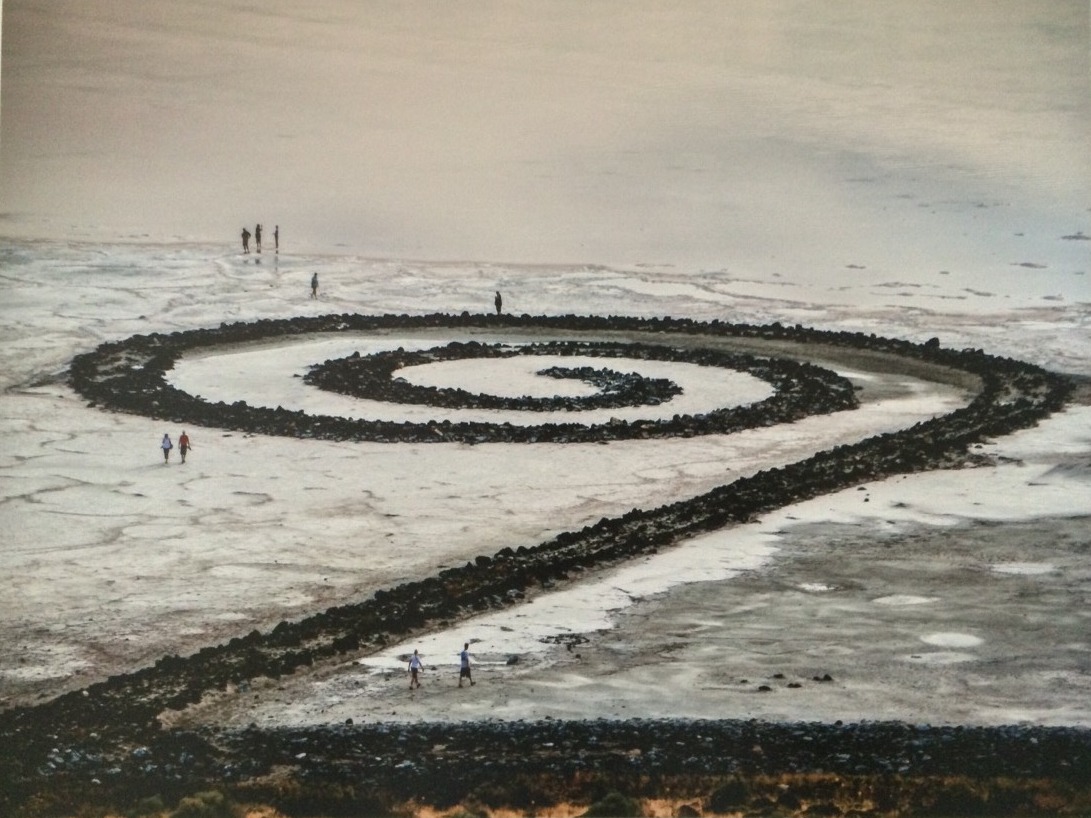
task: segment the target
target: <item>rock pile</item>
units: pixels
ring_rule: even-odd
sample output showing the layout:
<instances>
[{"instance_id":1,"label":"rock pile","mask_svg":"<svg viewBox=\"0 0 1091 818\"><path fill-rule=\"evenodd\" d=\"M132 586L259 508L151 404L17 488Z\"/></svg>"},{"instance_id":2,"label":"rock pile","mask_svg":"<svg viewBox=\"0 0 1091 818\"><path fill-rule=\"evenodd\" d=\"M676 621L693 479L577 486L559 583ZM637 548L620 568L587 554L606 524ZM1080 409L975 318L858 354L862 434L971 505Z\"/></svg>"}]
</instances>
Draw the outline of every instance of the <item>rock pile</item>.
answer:
<instances>
[{"instance_id":1,"label":"rock pile","mask_svg":"<svg viewBox=\"0 0 1091 818\"><path fill-rule=\"evenodd\" d=\"M123 747L92 735L76 747L61 742L48 753L39 774L51 787L38 808L67 804L131 812L149 799L174 803L193 793L216 790L241 803L269 804L289 815L404 815L412 804L446 811L463 804L480 814L486 809L536 812L557 804L592 803L612 793L623 793L630 799L685 800L693 815L1082 815L1091 807L1091 731L1034 727L964 728L881 722L834 724L717 720L603 720L584 722L544 721L393 725L332 725L307 729L247 730L214 733L170 732L138 737Z\"/></svg>"},{"instance_id":2,"label":"rock pile","mask_svg":"<svg viewBox=\"0 0 1091 818\"><path fill-rule=\"evenodd\" d=\"M666 379L646 378L639 374L587 367L548 367L538 371L540 375L560 379L578 379L596 388L595 394L584 397L555 396L534 398L473 393L460 389L416 386L394 375L403 368L437 362L478 358L504 358L520 356L642 357L638 345L614 345L567 342L537 343L516 347L471 342L466 343L452 342L444 347L412 352L398 350L362 356L358 353L314 366L304 377L304 381L315 386L359 398L394 403L420 404L445 409L482 409L528 411L578 411L661 404L682 393L681 387Z\"/></svg>"},{"instance_id":3,"label":"rock pile","mask_svg":"<svg viewBox=\"0 0 1091 818\"><path fill-rule=\"evenodd\" d=\"M852 386L822 369L794 361L743 356L728 363L688 340L698 336L749 338L854 348L950 368L976 376L981 390L967 406L914 427L825 451L801 461L745 477L696 497L648 510L637 509L529 547L510 548L297 621L284 621L267 633L253 632L186 657L166 656L149 668L118 676L39 705L0 712L0 814L11 814L50 793L60 807L93 802L127 808L121 797L186 792L210 782L234 782L288 808L297 797L313 812L362 811L412 793L441 807L471 795L483 802L506 798L512 806L559 795L548 787L626 786L632 794L658 789L716 790L723 805L730 801L725 776L822 771L864 777L951 775L1048 779L1091 803L1091 738L1086 730L920 728L903 725L780 725L726 722L641 722L389 727L331 726L311 731L246 731L238 735L161 731L158 715L199 701L204 693L260 676L275 678L329 657L377 649L392 639L493 608L515 604L530 591L562 581L574 572L609 565L804 499L874 479L958 464L972 444L1028 426L1062 407L1072 388L1068 380L1030 365L972 350L957 351L854 333L830 333L776 324L764 327L672 319L463 316L333 316L266 321L167 335L137 336L78 357L71 366L71 384L95 405L177 421L273 434L377 440L491 440L492 431L450 425L374 424L366 429L275 409L206 403L166 385L164 374L185 350L303 333L451 327L498 327L647 334L652 355L709 357L710 364L745 369L775 384L773 403L727 411L728 423L768 424L815 411L835 411L853 406ZM703 418L676 418L654 433L689 435L710 432ZM298 770L295 788L282 791L262 779L277 764ZM629 437L649 431L629 423Z\"/></svg>"},{"instance_id":4,"label":"rock pile","mask_svg":"<svg viewBox=\"0 0 1091 818\"><path fill-rule=\"evenodd\" d=\"M516 355L572 355L684 362L747 372L772 384L776 391L769 399L750 405L717 409L701 415L676 415L666 420L617 421L590 425L577 422L519 425L477 422L430 421L425 423L383 421L318 415L276 407L249 406L246 402L208 402L169 385L166 375L181 355L190 350L317 333L355 333L447 327L460 330L501 326L526 330L565 329L556 319L524 316L376 316L342 315L225 325L218 328L131 337L77 357L70 368L71 385L96 406L181 423L261 434L314 439L426 443L546 442L567 443L719 434L795 421L812 414L849 410L857 405L851 383L826 369L787 358L772 358L664 344L563 342L540 343L513 349L475 342L456 344L422 352L399 351L327 361L312 368L304 380L324 389L384 402L428 404L439 409L474 408L547 411L661 404L679 392L677 385L653 379L584 373L603 390L588 399L509 398L469 393L463 390L417 387L392 376L399 368L412 364L473 357L483 358ZM630 332L661 332L658 320L604 319L600 331L623 328ZM709 334L727 336L727 324ZM689 335L700 334L692 323L685 323Z\"/></svg>"}]
</instances>

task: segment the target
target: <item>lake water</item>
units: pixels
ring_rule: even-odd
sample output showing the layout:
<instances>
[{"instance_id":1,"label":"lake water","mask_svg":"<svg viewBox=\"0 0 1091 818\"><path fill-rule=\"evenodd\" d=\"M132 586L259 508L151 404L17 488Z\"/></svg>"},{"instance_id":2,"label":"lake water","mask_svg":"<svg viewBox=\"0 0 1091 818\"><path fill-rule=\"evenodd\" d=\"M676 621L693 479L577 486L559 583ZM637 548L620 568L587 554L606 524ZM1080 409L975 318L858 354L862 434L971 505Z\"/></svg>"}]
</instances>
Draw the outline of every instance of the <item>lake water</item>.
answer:
<instances>
[{"instance_id":1,"label":"lake water","mask_svg":"<svg viewBox=\"0 0 1091 818\"><path fill-rule=\"evenodd\" d=\"M1088 9L1084 2L833 2L653 0L372 4L340 1L239 3L120 0L105 5L8 0L3 15L2 236L83 241L214 242L234 252L242 226L265 223L267 248L278 224L284 252L506 263L604 264L677 274L718 273L744 282L751 275L828 288L879 282L1018 295L1028 279L1034 292L1065 300L1086 300L1089 168Z\"/></svg>"}]
</instances>

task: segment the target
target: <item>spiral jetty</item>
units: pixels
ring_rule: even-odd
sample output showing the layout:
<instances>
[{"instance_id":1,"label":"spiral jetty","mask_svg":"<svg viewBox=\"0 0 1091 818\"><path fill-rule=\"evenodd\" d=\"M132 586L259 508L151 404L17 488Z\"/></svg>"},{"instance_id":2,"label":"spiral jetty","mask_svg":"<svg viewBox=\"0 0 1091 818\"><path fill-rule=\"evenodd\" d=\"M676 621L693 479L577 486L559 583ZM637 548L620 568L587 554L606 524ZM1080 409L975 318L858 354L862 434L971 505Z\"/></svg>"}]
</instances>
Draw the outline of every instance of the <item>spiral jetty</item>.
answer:
<instances>
[{"instance_id":1,"label":"spiral jetty","mask_svg":"<svg viewBox=\"0 0 1091 818\"><path fill-rule=\"evenodd\" d=\"M424 807L483 815L500 808L540 815L561 804L587 805L587 815L638 815L650 798L674 802L674 815L1074 815L1091 813L1091 731L1077 728L928 726L889 722L834 724L685 719L338 725L296 729L168 729L159 717L200 701L202 695L260 677L277 678L337 657L378 651L389 642L519 602L538 590L809 498L886 477L966 464L971 445L1029 427L1066 405L1073 381L1032 365L973 349L945 350L936 339L920 344L868 334L669 318L462 315L337 315L258 321L176 333L139 335L74 358L69 383L95 407L214 427L324 439L487 443L495 440L554 441L716 433L854 407L854 396L837 375L783 356L743 355L727 364L770 379L777 392L761 412L729 412L716 418L676 416L663 424L541 425L529 433L489 425L352 422L244 404L209 404L167 385L165 374L185 351L318 333L438 329L522 331L611 338L636 336L656 354L690 355L695 346L724 342L854 349L906 367L940 367L977 383L977 393L964 407L904 430L876 436L745 477L692 498L647 510L637 509L529 547L508 548L363 599L181 656L173 655L32 707L16 707L0 713L0 814L18 816L109 813L195 815L231 815L239 804L269 804L287 815L405 815ZM467 396L436 394L437 404Z\"/></svg>"}]
</instances>

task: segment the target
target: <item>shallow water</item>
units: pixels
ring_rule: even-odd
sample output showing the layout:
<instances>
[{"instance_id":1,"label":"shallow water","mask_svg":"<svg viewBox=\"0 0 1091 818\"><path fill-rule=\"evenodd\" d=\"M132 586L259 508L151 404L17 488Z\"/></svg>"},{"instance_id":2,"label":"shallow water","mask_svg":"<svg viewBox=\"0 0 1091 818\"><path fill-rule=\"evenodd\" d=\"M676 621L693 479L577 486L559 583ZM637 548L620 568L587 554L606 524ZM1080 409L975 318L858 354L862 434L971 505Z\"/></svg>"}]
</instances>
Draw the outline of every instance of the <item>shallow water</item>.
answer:
<instances>
[{"instance_id":1,"label":"shallow water","mask_svg":"<svg viewBox=\"0 0 1091 818\"><path fill-rule=\"evenodd\" d=\"M647 266L689 275L704 271L733 280L773 275L820 290L839 287L938 288L1016 298L1027 280L1054 299L1086 299L1087 242L1088 224L1090 97L1088 93L1086 3L917 3L662 2L490 2L455 8L421 2L385 7L326 0L305 5L273 0L260 6L128 0L102 5L12 2L4 8L3 218L0 233L68 239L218 242L234 252L242 225L265 224L267 253L279 224L284 252L357 253L373 257Z\"/></svg>"}]
</instances>

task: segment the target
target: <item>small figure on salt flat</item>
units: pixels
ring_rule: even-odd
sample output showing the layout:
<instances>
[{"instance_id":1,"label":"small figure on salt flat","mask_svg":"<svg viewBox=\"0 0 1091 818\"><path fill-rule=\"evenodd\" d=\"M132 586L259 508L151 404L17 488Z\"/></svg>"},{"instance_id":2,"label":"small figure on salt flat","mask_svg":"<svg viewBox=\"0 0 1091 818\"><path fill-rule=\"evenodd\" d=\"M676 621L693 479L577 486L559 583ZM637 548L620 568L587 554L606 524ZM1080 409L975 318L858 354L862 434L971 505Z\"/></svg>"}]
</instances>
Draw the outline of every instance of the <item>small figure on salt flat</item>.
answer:
<instances>
[{"instance_id":1,"label":"small figure on salt flat","mask_svg":"<svg viewBox=\"0 0 1091 818\"><path fill-rule=\"evenodd\" d=\"M256 250L257 254L262 252L261 242L262 242L261 236L262 228L260 223L256 225L254 236L255 238Z\"/></svg>"},{"instance_id":2,"label":"small figure on salt flat","mask_svg":"<svg viewBox=\"0 0 1091 818\"><path fill-rule=\"evenodd\" d=\"M192 447L190 439L184 429L178 441L181 460L183 464L186 462L186 457L188 452Z\"/></svg>"},{"instance_id":3,"label":"small figure on salt flat","mask_svg":"<svg viewBox=\"0 0 1091 818\"><path fill-rule=\"evenodd\" d=\"M312 275L311 282L311 298L316 300L319 283L317 272Z\"/></svg>"},{"instance_id":4,"label":"small figure on salt flat","mask_svg":"<svg viewBox=\"0 0 1091 818\"><path fill-rule=\"evenodd\" d=\"M161 447L164 458L164 463L169 462L169 455L173 445L168 433L164 435L161 442Z\"/></svg>"},{"instance_id":5,"label":"small figure on salt flat","mask_svg":"<svg viewBox=\"0 0 1091 818\"><path fill-rule=\"evenodd\" d=\"M279 225L275 225L274 232L274 240L275 250L276 254L279 254Z\"/></svg>"},{"instance_id":6,"label":"small figure on salt flat","mask_svg":"<svg viewBox=\"0 0 1091 818\"><path fill-rule=\"evenodd\" d=\"M409 661L410 682L409 689L419 688L421 685L418 674L423 668L422 660L418 652L415 648L413 654Z\"/></svg>"},{"instance_id":7,"label":"small figure on salt flat","mask_svg":"<svg viewBox=\"0 0 1091 818\"><path fill-rule=\"evenodd\" d=\"M468 643L464 643L464 648L460 653L460 662L459 687L463 687L463 679L469 680L472 687L475 683L472 679L471 670L471 656L468 650Z\"/></svg>"},{"instance_id":8,"label":"small figure on salt flat","mask_svg":"<svg viewBox=\"0 0 1091 818\"><path fill-rule=\"evenodd\" d=\"M249 231L244 227L241 234L244 253L250 253L249 240L251 235Z\"/></svg>"},{"instance_id":9,"label":"small figure on salt flat","mask_svg":"<svg viewBox=\"0 0 1091 818\"><path fill-rule=\"evenodd\" d=\"M500 315L502 310L502 298L500 292L496 290L494 301L496 311L497 315Z\"/></svg>"}]
</instances>

